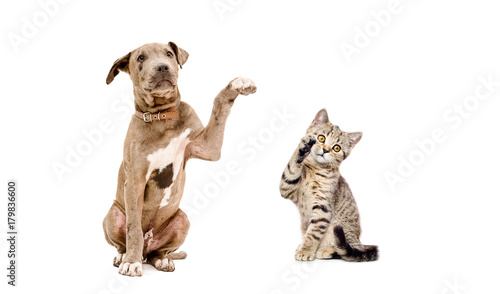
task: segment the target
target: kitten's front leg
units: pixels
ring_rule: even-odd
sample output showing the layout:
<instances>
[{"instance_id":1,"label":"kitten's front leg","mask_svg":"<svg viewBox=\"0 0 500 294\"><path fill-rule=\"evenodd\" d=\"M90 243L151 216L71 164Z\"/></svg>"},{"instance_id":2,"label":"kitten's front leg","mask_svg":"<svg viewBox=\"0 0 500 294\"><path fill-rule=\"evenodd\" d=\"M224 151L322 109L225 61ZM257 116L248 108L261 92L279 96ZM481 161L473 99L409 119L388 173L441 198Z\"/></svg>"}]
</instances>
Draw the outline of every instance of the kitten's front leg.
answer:
<instances>
[{"instance_id":1,"label":"kitten's front leg","mask_svg":"<svg viewBox=\"0 0 500 294\"><path fill-rule=\"evenodd\" d=\"M295 202L297 201L297 197L296 192L298 188L302 175L303 162L305 158L309 155L312 147L316 142L315 135L309 134L302 138L298 146L282 174L280 185L280 192L283 198L291 200Z\"/></svg>"},{"instance_id":2,"label":"kitten's front leg","mask_svg":"<svg viewBox=\"0 0 500 294\"><path fill-rule=\"evenodd\" d=\"M318 200L313 205L312 210L312 215L301 245L297 250L295 255L295 259L301 261L309 261L315 259L316 252L324 235L330 224L332 217L332 210L326 197L320 193L317 193L313 198Z\"/></svg>"}]
</instances>

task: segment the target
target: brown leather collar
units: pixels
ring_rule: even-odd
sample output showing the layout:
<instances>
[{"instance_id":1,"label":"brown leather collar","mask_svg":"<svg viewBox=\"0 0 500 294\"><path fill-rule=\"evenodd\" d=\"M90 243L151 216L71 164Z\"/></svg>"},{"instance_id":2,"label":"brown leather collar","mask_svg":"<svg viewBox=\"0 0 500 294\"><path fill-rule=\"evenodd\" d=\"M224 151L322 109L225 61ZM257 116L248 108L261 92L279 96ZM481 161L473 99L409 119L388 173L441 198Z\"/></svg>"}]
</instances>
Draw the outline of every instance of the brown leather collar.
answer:
<instances>
[{"instance_id":1,"label":"brown leather collar","mask_svg":"<svg viewBox=\"0 0 500 294\"><path fill-rule=\"evenodd\" d=\"M145 113L138 111L135 112L136 117L141 118L144 122L148 123L148 122L164 120L177 118L179 115L178 111L177 113L178 105L156 113L152 113L148 112Z\"/></svg>"}]
</instances>

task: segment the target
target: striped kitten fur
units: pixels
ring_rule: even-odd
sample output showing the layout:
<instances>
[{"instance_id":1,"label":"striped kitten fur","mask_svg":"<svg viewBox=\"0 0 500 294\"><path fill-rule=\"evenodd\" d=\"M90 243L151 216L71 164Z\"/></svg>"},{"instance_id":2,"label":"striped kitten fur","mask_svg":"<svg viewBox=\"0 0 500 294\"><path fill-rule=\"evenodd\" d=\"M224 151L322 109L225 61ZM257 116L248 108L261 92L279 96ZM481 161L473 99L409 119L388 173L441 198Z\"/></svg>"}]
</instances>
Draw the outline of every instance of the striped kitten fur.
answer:
<instances>
[{"instance_id":1,"label":"striped kitten fur","mask_svg":"<svg viewBox=\"0 0 500 294\"><path fill-rule=\"evenodd\" d=\"M360 239L361 230L359 212L353 195L345 179L340 174L339 169L340 163L348 157L353 147L358 143L362 136L361 132L350 133L341 131L339 127L330 123L326 110L322 109L318 113L295 151L283 173L280 185L280 193L285 199L289 199L296 204L300 212L303 241L296 251L295 258L302 261L306 260L340 258L347 261L372 261L378 258L378 246L361 244Z\"/></svg>"}]
</instances>

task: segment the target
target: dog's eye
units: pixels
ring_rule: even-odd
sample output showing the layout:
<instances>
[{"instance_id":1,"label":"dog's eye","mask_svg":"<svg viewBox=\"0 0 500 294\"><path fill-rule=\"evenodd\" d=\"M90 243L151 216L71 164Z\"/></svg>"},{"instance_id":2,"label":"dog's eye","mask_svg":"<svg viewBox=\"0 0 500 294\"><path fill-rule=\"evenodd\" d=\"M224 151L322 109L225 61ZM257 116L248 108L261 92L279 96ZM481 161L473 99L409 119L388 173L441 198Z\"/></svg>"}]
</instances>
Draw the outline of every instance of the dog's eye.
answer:
<instances>
[{"instance_id":1,"label":"dog's eye","mask_svg":"<svg viewBox=\"0 0 500 294\"><path fill-rule=\"evenodd\" d=\"M139 61L143 61L145 59L143 55L139 55L137 59Z\"/></svg>"},{"instance_id":2,"label":"dog's eye","mask_svg":"<svg viewBox=\"0 0 500 294\"><path fill-rule=\"evenodd\" d=\"M168 58L169 57L173 56L172 52L168 51L167 54Z\"/></svg>"},{"instance_id":3,"label":"dog's eye","mask_svg":"<svg viewBox=\"0 0 500 294\"><path fill-rule=\"evenodd\" d=\"M333 149L335 152L339 152L341 149L342 148L338 145L334 145Z\"/></svg>"},{"instance_id":4,"label":"dog's eye","mask_svg":"<svg viewBox=\"0 0 500 294\"><path fill-rule=\"evenodd\" d=\"M321 135L318 136L318 141L321 143L325 142L325 136Z\"/></svg>"}]
</instances>

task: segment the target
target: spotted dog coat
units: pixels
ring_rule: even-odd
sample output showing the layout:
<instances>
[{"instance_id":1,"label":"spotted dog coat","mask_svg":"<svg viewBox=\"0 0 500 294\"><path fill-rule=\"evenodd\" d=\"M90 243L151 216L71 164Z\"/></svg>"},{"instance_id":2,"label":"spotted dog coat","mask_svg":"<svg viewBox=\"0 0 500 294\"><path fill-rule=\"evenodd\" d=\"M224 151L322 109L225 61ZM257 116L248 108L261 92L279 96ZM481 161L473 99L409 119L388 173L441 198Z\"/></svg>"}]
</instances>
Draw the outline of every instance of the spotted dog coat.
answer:
<instances>
[{"instance_id":1,"label":"spotted dog coat","mask_svg":"<svg viewBox=\"0 0 500 294\"><path fill-rule=\"evenodd\" d=\"M190 225L186 215L179 207L185 183L185 168L187 160L194 158L213 161L219 159L223 140L225 125L234 101L239 94L247 95L256 92L256 86L251 80L244 78L235 78L215 97L211 118L205 128L193 109L186 102L181 102L177 82L178 72L187 60L189 54L174 43L164 44L152 43L141 46L115 61L107 77L108 85L121 72L128 73L133 83L135 108L141 117L133 116L128 129L124 144L122 163L119 170L116 198L103 222L106 241L117 249L118 253L112 263L119 268L119 274L131 276L142 276L142 261L150 263L159 270L174 271L173 259L186 258L185 252L175 252L183 243ZM160 120L166 113L172 116L168 119Z\"/></svg>"}]
</instances>

